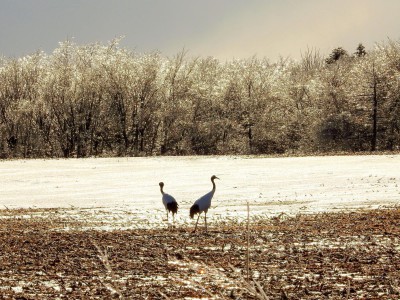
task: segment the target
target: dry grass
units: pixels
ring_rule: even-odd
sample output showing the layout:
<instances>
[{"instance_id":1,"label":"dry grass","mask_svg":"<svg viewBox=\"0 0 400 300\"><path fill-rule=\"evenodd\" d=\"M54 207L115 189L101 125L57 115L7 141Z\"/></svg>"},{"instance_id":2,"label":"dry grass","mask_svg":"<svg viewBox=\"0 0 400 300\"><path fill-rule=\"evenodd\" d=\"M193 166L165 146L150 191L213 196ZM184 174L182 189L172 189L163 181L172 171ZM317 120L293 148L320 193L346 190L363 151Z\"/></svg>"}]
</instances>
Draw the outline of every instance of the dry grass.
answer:
<instances>
[{"instance_id":1,"label":"dry grass","mask_svg":"<svg viewBox=\"0 0 400 300\"><path fill-rule=\"evenodd\" d=\"M4 298L25 299L174 299L207 297L217 299L297 299L400 299L400 208L345 213L289 216L251 220L247 230L247 222L219 222L211 225L208 234L202 233L202 227L196 235L191 233L192 228L185 226L173 228L151 229L112 230L78 229L90 225L76 218L67 220L48 212L52 217L44 218L39 211L3 210L0 214L0 293ZM247 272L250 278L248 283Z\"/></svg>"}]
</instances>

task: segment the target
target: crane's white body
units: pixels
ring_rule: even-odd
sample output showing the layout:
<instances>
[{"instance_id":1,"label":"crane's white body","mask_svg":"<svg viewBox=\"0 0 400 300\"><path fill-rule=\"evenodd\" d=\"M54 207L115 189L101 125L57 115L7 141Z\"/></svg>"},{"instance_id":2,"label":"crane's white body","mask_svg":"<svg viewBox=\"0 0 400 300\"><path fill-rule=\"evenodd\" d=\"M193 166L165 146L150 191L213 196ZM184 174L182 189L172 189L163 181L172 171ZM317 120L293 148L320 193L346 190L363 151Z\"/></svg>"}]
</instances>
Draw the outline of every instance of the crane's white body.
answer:
<instances>
[{"instance_id":1,"label":"crane's white body","mask_svg":"<svg viewBox=\"0 0 400 300\"><path fill-rule=\"evenodd\" d=\"M206 217L208 210L209 209L211 205L211 201L214 195L216 189L216 185L215 184L214 179L220 179L214 175L211 177L211 181L213 185L213 186L212 190L198 199L194 203L190 209L190 217L193 218L195 213L196 215L198 212L198 216L195 227L194 232L196 231L199 219L201 213L204 212L205 216L205 227L207 232L207 217Z\"/></svg>"},{"instance_id":2,"label":"crane's white body","mask_svg":"<svg viewBox=\"0 0 400 300\"><path fill-rule=\"evenodd\" d=\"M167 214L167 222L169 217L169 213L171 210L173 217L173 221L175 221L174 216L177 212L178 206L177 202L175 198L169 194L168 194L163 191L164 183L162 182L159 183L160 189L160 191L162 195L162 202L166 210Z\"/></svg>"},{"instance_id":3,"label":"crane's white body","mask_svg":"<svg viewBox=\"0 0 400 300\"><path fill-rule=\"evenodd\" d=\"M166 209L167 209L167 205L168 203L172 203L176 202L176 199L172 196L166 193L162 192L162 202L165 208Z\"/></svg>"},{"instance_id":4,"label":"crane's white body","mask_svg":"<svg viewBox=\"0 0 400 300\"><path fill-rule=\"evenodd\" d=\"M208 193L204 195L194 202L195 205L196 203L199 207L200 214L202 212L208 213L207 212L211 205L211 201L215 192L215 188L213 188L213 190Z\"/></svg>"}]
</instances>

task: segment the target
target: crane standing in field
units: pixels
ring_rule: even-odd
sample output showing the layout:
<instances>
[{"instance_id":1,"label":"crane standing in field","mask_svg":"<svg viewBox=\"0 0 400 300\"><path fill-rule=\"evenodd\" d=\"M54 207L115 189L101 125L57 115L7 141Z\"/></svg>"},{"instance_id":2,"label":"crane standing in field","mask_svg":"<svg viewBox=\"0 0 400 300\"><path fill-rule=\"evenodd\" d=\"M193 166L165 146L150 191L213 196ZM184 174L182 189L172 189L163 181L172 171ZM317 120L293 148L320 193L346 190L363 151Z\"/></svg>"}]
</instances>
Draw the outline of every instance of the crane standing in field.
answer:
<instances>
[{"instance_id":1,"label":"crane standing in field","mask_svg":"<svg viewBox=\"0 0 400 300\"><path fill-rule=\"evenodd\" d=\"M190 209L190 216L193 220L195 214L199 213L196 223L195 228L193 232L195 232L196 231L200 215L203 211L205 214L205 227L207 232L207 220L206 215L211 205L211 201L215 192L216 188L216 186L214 180L216 179L220 179L216 176L214 174L211 178L211 183L212 181L213 186L212 190L194 202L193 206Z\"/></svg>"},{"instance_id":2,"label":"crane standing in field","mask_svg":"<svg viewBox=\"0 0 400 300\"><path fill-rule=\"evenodd\" d=\"M173 218L173 222L175 222L175 220L174 216L177 212L178 210L178 206L177 202L174 197L168 194L163 191L164 183L162 182L159 183L161 193L162 195L162 201L165 208L167 212L167 220L168 222L169 212L172 212Z\"/></svg>"}]
</instances>

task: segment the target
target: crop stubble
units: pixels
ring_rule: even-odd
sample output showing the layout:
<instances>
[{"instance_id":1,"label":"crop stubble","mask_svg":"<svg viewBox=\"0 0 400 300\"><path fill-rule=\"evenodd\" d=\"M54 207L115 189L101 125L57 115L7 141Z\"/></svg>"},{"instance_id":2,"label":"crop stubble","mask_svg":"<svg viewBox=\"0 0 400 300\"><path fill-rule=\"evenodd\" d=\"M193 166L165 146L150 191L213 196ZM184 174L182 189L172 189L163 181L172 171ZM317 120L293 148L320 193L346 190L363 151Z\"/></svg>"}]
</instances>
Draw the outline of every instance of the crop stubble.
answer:
<instances>
[{"instance_id":1,"label":"crop stubble","mask_svg":"<svg viewBox=\"0 0 400 300\"><path fill-rule=\"evenodd\" d=\"M218 299L232 299L255 298L246 286L246 266L247 239L245 222L213 222L207 235L201 229L195 235L191 232L193 228L187 225L173 227L162 224L158 228L121 230L116 227L109 230L98 230L95 222L66 219L53 213L57 210L2 210L0 216L0 295L5 299L103 299L107 298L144 299L171 299L208 297ZM390 208L365 211L289 216L283 214L277 217L251 219L249 230L249 261L250 279L262 286L269 299L398 299L400 295L400 208Z\"/></svg>"}]
</instances>

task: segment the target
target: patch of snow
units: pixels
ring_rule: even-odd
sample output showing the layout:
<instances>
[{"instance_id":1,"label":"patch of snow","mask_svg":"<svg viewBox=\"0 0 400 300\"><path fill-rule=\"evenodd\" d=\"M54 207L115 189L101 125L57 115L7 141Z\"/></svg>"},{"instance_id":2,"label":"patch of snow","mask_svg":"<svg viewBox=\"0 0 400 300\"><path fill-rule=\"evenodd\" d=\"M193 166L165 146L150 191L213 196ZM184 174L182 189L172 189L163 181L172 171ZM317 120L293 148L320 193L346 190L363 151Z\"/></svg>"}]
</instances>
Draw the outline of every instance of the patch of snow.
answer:
<instances>
[{"instance_id":1,"label":"patch of snow","mask_svg":"<svg viewBox=\"0 0 400 300\"><path fill-rule=\"evenodd\" d=\"M61 288L59 284L55 280L51 280L49 281L43 281L41 282L43 285L47 287L52 288L56 291L61 291Z\"/></svg>"},{"instance_id":2,"label":"patch of snow","mask_svg":"<svg viewBox=\"0 0 400 300\"><path fill-rule=\"evenodd\" d=\"M210 177L215 174L222 180L216 181L217 188L208 217L209 221L234 217L246 218L246 203L249 202L252 216L277 214L284 212L289 214L309 213L400 205L400 155L377 155L371 156L290 157L286 158L271 158L224 156L218 157L159 157L137 158L103 158L40 160L9 160L0 162L1 175L0 179L1 193L0 206L4 208L58 208L101 209L105 212L110 211L128 214L130 221L151 222L160 222L165 216L158 184L162 180L165 184L164 191L174 196L179 204L177 223L190 222L188 211L193 202L212 189Z\"/></svg>"},{"instance_id":3,"label":"patch of snow","mask_svg":"<svg viewBox=\"0 0 400 300\"><path fill-rule=\"evenodd\" d=\"M21 286L15 286L17 287L12 287L10 288L14 291L12 292L18 293L22 293L23 291L23 287Z\"/></svg>"}]
</instances>

